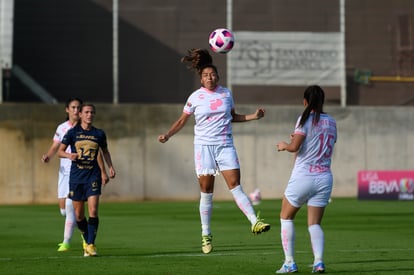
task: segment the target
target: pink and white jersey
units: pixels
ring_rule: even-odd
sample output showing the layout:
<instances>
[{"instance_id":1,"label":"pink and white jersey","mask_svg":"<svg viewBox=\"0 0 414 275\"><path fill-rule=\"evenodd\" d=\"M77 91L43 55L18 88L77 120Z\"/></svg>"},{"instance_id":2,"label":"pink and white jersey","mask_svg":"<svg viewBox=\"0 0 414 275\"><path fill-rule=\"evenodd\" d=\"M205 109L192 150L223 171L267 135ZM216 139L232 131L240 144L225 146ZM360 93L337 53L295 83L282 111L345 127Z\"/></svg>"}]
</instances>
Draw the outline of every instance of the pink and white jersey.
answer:
<instances>
[{"instance_id":1,"label":"pink and white jersey","mask_svg":"<svg viewBox=\"0 0 414 275\"><path fill-rule=\"evenodd\" d=\"M57 129L53 138L53 141L56 142L61 143L61 142L67 131L73 127L73 126L69 120L68 120L58 125ZM60 172L61 172L65 174L69 174L72 162L70 159L66 158L60 158L60 169L59 167ZM70 153L71 151L70 146L68 146L66 150L66 152Z\"/></svg>"},{"instance_id":2,"label":"pink and white jersey","mask_svg":"<svg viewBox=\"0 0 414 275\"><path fill-rule=\"evenodd\" d=\"M317 125L313 125L313 119L314 115L312 112L303 127L299 127L300 117L298 118L294 134L304 135L306 137L297 154L294 168L292 172L292 177L299 176L317 176L323 174L331 174L331 160L335 143L337 139L337 134L336 121L330 116L326 114L321 114L320 119Z\"/></svg>"},{"instance_id":3,"label":"pink and white jersey","mask_svg":"<svg viewBox=\"0 0 414 275\"><path fill-rule=\"evenodd\" d=\"M194 135L195 133L194 144L207 145L233 145L232 131L232 127L231 123L232 119L231 111L234 107L234 103L231 91L228 89L218 85L215 90L211 91L203 87L193 92L188 99L183 111L188 114L194 114L195 118Z\"/></svg>"}]
</instances>

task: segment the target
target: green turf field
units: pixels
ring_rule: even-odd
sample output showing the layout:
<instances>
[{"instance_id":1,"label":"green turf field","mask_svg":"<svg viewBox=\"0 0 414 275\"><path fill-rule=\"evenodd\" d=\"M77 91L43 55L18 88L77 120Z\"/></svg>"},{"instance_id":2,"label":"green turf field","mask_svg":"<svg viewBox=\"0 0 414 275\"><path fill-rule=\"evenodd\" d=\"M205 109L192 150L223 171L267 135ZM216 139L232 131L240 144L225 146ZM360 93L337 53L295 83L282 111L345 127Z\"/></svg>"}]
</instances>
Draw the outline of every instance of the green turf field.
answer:
<instances>
[{"instance_id":1,"label":"green turf field","mask_svg":"<svg viewBox=\"0 0 414 275\"><path fill-rule=\"evenodd\" d=\"M279 235L279 220L280 200L265 200L256 209L261 211L261 216L273 225L270 231L258 236L252 236L248 222L233 202L215 202L212 221L214 251L208 255L202 255L201 250L200 225L198 213L198 202L144 202L116 204L102 201L100 211L100 226L96 243L100 257L84 258L81 248L80 234L76 231L70 252L56 252L58 242L62 240L64 218L59 215L58 205L0 206L0 274L198 274L273 274L282 263L283 259ZM323 224L325 235L325 255L326 273L331 274L414 274L414 202L402 201L358 201L354 199L335 199L328 207ZM306 224L306 209L302 209L296 219L296 260L300 273L306 274L311 272L312 256Z\"/></svg>"}]
</instances>

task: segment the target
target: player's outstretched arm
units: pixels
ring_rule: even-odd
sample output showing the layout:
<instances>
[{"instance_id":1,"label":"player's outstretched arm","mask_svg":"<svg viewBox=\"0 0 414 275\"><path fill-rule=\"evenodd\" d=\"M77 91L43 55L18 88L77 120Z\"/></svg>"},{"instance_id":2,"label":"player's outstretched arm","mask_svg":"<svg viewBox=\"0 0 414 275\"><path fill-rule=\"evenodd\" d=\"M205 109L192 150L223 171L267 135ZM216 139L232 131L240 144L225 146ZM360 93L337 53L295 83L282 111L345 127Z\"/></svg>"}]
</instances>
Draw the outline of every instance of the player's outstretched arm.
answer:
<instances>
[{"instance_id":1,"label":"player's outstretched arm","mask_svg":"<svg viewBox=\"0 0 414 275\"><path fill-rule=\"evenodd\" d=\"M232 122L244 122L248 121L261 119L265 114L265 109L259 108L254 113L245 115L235 113L235 109L232 109L232 118L233 116Z\"/></svg>"},{"instance_id":2,"label":"player's outstretched arm","mask_svg":"<svg viewBox=\"0 0 414 275\"><path fill-rule=\"evenodd\" d=\"M162 143L164 143L168 141L170 137L171 137L178 132L184 127L188 120L190 116L191 115L183 112L177 121L174 122L170 128L167 133L159 135L158 137L158 141Z\"/></svg>"}]
</instances>

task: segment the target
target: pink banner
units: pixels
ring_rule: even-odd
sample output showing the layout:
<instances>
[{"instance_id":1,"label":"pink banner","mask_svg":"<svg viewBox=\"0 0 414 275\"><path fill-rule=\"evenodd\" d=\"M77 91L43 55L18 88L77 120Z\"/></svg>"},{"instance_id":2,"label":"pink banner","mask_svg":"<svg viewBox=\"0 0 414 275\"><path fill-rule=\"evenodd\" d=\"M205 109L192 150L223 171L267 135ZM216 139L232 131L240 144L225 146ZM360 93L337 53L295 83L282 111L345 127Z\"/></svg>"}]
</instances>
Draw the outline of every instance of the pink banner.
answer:
<instances>
[{"instance_id":1,"label":"pink banner","mask_svg":"<svg viewBox=\"0 0 414 275\"><path fill-rule=\"evenodd\" d=\"M390 170L374 171L358 171L358 199L366 199L397 200L414 200L414 170Z\"/></svg>"}]
</instances>

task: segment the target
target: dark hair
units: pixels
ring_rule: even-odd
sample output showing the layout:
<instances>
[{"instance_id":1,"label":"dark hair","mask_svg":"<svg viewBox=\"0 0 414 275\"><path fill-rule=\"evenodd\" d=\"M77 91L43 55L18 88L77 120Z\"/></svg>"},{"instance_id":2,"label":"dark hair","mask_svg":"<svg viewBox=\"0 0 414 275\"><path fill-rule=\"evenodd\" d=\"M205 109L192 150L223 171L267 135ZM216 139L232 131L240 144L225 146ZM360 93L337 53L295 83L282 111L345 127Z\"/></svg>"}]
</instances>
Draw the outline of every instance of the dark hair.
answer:
<instances>
[{"instance_id":1,"label":"dark hair","mask_svg":"<svg viewBox=\"0 0 414 275\"><path fill-rule=\"evenodd\" d=\"M96 108L94 104L90 103L83 103L85 104L81 104L80 110L82 113L83 108L86 107L92 107L94 113L95 111L96 113Z\"/></svg>"},{"instance_id":2,"label":"dark hair","mask_svg":"<svg viewBox=\"0 0 414 275\"><path fill-rule=\"evenodd\" d=\"M67 99L65 107L67 107L65 108L69 107L70 103L74 101L77 101L81 104L83 104L83 102L80 98L76 97L72 97L68 99Z\"/></svg>"},{"instance_id":3,"label":"dark hair","mask_svg":"<svg viewBox=\"0 0 414 275\"><path fill-rule=\"evenodd\" d=\"M76 97L72 97L68 99L67 98L65 105L65 109L69 107L70 103L72 103L74 101L78 101L82 106L83 102L80 98ZM69 120L69 116L67 115L66 117L66 121Z\"/></svg>"},{"instance_id":4,"label":"dark hair","mask_svg":"<svg viewBox=\"0 0 414 275\"><path fill-rule=\"evenodd\" d=\"M313 124L316 125L319 121L321 112L322 114L323 112L324 97L325 98L324 92L321 87L317 85L313 85L306 88L304 92L304 98L307 102L308 104L302 114L299 124L302 128L309 117L312 111L316 114L314 116L313 119Z\"/></svg>"},{"instance_id":5,"label":"dark hair","mask_svg":"<svg viewBox=\"0 0 414 275\"><path fill-rule=\"evenodd\" d=\"M202 71L206 68L211 68L216 72L214 73L218 74L218 70L216 66L214 65L213 64L213 60L208 50L199 48L197 49L189 49L187 55L183 57L182 56L181 62L184 63L188 63L187 67L191 70L196 72L201 76Z\"/></svg>"}]
</instances>

